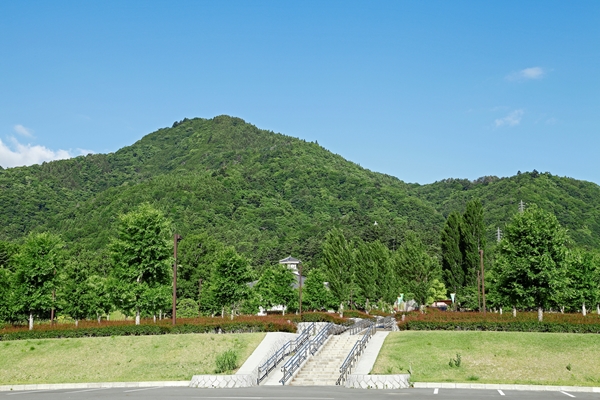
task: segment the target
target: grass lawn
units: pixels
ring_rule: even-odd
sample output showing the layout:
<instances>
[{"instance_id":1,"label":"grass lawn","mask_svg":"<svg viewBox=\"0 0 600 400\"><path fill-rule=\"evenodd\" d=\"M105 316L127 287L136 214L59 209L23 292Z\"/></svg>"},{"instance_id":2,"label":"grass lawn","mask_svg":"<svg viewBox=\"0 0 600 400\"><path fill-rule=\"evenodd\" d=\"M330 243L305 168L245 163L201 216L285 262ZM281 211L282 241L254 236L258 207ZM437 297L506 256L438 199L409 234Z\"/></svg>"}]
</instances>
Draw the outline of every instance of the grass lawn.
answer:
<instances>
[{"instance_id":1,"label":"grass lawn","mask_svg":"<svg viewBox=\"0 0 600 400\"><path fill-rule=\"evenodd\" d=\"M26 340L0 342L0 384L57 383L131 381L189 380L195 374L214 374L216 356L226 350L233 349L238 353L238 368L245 361L263 339L266 333L244 333L240 334L195 334L140 336L123 336L92 338Z\"/></svg>"},{"instance_id":2,"label":"grass lawn","mask_svg":"<svg viewBox=\"0 0 600 400\"><path fill-rule=\"evenodd\" d=\"M405 373L412 367L412 382L457 382L595 386L600 386L600 335L589 334L504 332L405 331L390 333L384 344L371 374L386 374ZM449 360L457 358L457 353L461 355L462 361L460 367L449 367Z\"/></svg>"}]
</instances>

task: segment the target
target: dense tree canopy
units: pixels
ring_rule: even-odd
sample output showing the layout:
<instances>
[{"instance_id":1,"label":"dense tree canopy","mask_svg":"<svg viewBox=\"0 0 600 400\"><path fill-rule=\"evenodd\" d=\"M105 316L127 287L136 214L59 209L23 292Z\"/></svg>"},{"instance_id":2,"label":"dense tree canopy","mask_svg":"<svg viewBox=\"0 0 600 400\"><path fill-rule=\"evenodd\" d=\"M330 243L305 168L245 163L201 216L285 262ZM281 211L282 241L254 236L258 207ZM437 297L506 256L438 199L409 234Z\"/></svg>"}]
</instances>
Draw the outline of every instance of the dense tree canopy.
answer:
<instances>
[{"instance_id":1,"label":"dense tree canopy","mask_svg":"<svg viewBox=\"0 0 600 400\"><path fill-rule=\"evenodd\" d=\"M524 212L516 214L511 222L506 228L504 237L499 245L499 255L496 265L498 283L495 289L503 296L507 305L512 305L524 308L538 308L541 320L541 311L552 306L557 306L556 301L564 291L568 290L567 284L568 252L567 245L568 237L565 229L561 227L555 216L531 204Z\"/></svg>"},{"instance_id":2,"label":"dense tree canopy","mask_svg":"<svg viewBox=\"0 0 600 400\"><path fill-rule=\"evenodd\" d=\"M112 279L112 290L115 300L122 311L136 314L136 323L139 323L140 313L157 315L160 310L168 309L172 277L172 243L170 239L170 224L161 212L146 203L131 212L120 216L116 236L110 245L114 268Z\"/></svg>"}]
</instances>

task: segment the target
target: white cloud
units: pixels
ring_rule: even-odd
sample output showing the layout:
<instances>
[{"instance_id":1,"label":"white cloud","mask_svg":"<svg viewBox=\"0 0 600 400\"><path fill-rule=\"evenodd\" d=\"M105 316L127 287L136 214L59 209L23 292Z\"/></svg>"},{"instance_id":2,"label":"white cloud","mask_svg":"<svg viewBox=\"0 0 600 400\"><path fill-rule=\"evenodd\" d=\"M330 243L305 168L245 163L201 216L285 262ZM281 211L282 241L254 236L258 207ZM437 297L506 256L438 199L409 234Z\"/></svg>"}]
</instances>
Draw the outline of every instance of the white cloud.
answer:
<instances>
[{"instance_id":1,"label":"white cloud","mask_svg":"<svg viewBox=\"0 0 600 400\"><path fill-rule=\"evenodd\" d=\"M500 119L496 119L495 121L495 125L496 127L507 126L514 126L519 125L522 119L524 113L524 109L519 109L511 112L505 117Z\"/></svg>"},{"instance_id":2,"label":"white cloud","mask_svg":"<svg viewBox=\"0 0 600 400\"><path fill-rule=\"evenodd\" d=\"M537 79L542 79L545 74L545 70L540 67L529 67L531 68L526 68L520 71L512 73L505 78L508 80L513 81Z\"/></svg>"},{"instance_id":3,"label":"white cloud","mask_svg":"<svg viewBox=\"0 0 600 400\"><path fill-rule=\"evenodd\" d=\"M20 166L26 166L34 164L38 164L47 161L72 158L73 156L68 150L60 150L54 151L43 146L27 144L25 145L18 142L15 138L11 138L12 146L9 146L0 140L0 165L5 168Z\"/></svg>"},{"instance_id":4,"label":"white cloud","mask_svg":"<svg viewBox=\"0 0 600 400\"><path fill-rule=\"evenodd\" d=\"M13 127L13 128L15 132L21 135L28 137L32 137L33 135L33 130L27 128L22 125L18 124Z\"/></svg>"}]
</instances>

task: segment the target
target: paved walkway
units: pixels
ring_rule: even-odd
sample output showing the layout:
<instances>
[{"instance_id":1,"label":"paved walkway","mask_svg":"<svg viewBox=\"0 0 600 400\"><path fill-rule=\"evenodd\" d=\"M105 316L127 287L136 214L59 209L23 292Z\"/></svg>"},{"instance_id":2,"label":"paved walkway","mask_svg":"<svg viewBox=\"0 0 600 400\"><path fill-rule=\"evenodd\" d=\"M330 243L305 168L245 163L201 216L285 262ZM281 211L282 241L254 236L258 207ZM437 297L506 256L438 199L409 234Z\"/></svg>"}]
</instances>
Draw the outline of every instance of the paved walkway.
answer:
<instances>
[{"instance_id":1,"label":"paved walkway","mask_svg":"<svg viewBox=\"0 0 600 400\"><path fill-rule=\"evenodd\" d=\"M365 375L370 374L373 367L383 344L387 335L391 332L387 331L377 331L370 340L366 347L364 352L359 359L359 360L354 370L350 373L360 375Z\"/></svg>"},{"instance_id":2,"label":"paved walkway","mask_svg":"<svg viewBox=\"0 0 600 400\"><path fill-rule=\"evenodd\" d=\"M250 356L239 369L236 375L249 375L256 374L258 367L262 364L284 344L289 341L298 338L297 334L282 332L268 332L265 337Z\"/></svg>"}]
</instances>

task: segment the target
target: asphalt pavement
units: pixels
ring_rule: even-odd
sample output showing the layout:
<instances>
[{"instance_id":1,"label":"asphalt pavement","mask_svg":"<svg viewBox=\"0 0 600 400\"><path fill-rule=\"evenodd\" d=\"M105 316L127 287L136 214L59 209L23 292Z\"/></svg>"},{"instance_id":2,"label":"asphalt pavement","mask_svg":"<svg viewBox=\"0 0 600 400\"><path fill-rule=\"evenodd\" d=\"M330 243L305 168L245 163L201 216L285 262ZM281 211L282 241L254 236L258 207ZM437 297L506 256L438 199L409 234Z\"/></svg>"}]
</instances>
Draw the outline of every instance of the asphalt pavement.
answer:
<instances>
[{"instance_id":1,"label":"asphalt pavement","mask_svg":"<svg viewBox=\"0 0 600 400\"><path fill-rule=\"evenodd\" d=\"M350 399L357 400L404 399L429 400L446 399L466 400L473 399L499 399L548 400L559 399L567 400L572 398L600 400L600 393L574 393L555 391L527 391L456 389L412 389L390 390L349 389L341 387L295 387L289 386L275 387L271 386L233 389L205 389L178 387L113 388L105 389L76 389L0 392L0 399L4 398L8 400L12 397L19 400L65 400L69 399L86 400L123 399L148 399L152 400L173 399L179 400L190 399L257 400L261 399L296 400L336 400Z\"/></svg>"}]
</instances>

